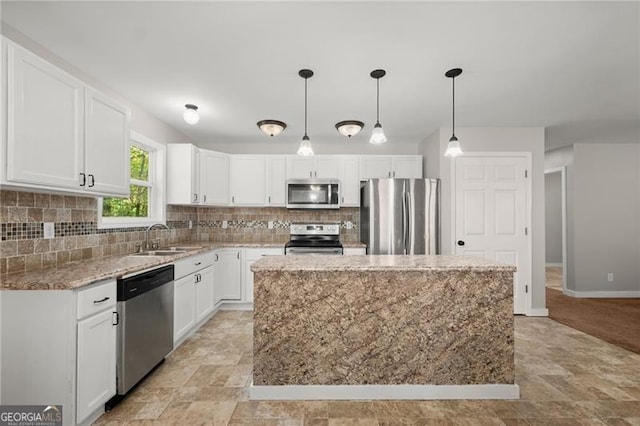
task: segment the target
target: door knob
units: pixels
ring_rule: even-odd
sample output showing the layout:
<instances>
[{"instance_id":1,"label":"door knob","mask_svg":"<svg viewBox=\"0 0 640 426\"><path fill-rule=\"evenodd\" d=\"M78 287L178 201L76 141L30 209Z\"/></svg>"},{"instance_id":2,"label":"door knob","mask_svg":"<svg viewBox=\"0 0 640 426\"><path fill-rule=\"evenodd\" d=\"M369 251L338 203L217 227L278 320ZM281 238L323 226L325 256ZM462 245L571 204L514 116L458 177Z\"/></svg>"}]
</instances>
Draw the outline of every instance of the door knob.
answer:
<instances>
[{"instance_id":1,"label":"door knob","mask_svg":"<svg viewBox=\"0 0 640 426\"><path fill-rule=\"evenodd\" d=\"M457 243L457 245L462 246L466 245L465 244L465 242L461 240L458 240Z\"/></svg>"}]
</instances>

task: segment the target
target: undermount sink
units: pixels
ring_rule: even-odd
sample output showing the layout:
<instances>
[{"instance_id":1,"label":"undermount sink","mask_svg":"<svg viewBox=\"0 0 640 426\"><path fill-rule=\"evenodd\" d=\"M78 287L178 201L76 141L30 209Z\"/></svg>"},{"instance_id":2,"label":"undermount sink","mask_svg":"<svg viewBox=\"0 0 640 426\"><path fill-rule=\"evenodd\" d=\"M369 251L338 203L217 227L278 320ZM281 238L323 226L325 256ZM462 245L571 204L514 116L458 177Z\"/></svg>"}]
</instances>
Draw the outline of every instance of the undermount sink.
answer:
<instances>
[{"instance_id":1,"label":"undermount sink","mask_svg":"<svg viewBox=\"0 0 640 426\"><path fill-rule=\"evenodd\" d=\"M166 256L173 255L181 253L186 253L187 251L188 250L168 249L165 249L161 250L157 250L145 251L137 253L134 253L131 255L136 256Z\"/></svg>"},{"instance_id":2,"label":"undermount sink","mask_svg":"<svg viewBox=\"0 0 640 426\"><path fill-rule=\"evenodd\" d=\"M145 251L140 252L131 254L133 256L168 256L187 252L202 249L202 246L172 246L170 247L163 247L158 249Z\"/></svg>"}]
</instances>

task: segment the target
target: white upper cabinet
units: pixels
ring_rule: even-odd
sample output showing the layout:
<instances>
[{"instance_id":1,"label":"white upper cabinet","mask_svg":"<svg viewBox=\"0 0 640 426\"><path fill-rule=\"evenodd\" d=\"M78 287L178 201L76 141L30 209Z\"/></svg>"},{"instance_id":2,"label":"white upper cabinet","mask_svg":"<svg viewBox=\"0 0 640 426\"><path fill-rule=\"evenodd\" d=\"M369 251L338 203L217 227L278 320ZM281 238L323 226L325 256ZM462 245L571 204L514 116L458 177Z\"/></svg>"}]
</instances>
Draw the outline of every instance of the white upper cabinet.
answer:
<instances>
[{"instance_id":1,"label":"white upper cabinet","mask_svg":"<svg viewBox=\"0 0 640 426\"><path fill-rule=\"evenodd\" d=\"M365 180L373 178L422 178L422 156L418 155L408 155L404 156L400 155L386 156L368 155L360 157L360 179Z\"/></svg>"},{"instance_id":2,"label":"white upper cabinet","mask_svg":"<svg viewBox=\"0 0 640 426\"><path fill-rule=\"evenodd\" d=\"M339 156L316 156L310 157L288 156L286 160L287 164L287 179L294 179L330 178L339 179Z\"/></svg>"},{"instance_id":3,"label":"white upper cabinet","mask_svg":"<svg viewBox=\"0 0 640 426\"><path fill-rule=\"evenodd\" d=\"M266 156L267 166L266 176L267 192L267 206L285 206L286 180L286 163L285 156L274 156Z\"/></svg>"},{"instance_id":4,"label":"white upper cabinet","mask_svg":"<svg viewBox=\"0 0 640 426\"><path fill-rule=\"evenodd\" d=\"M88 193L95 195L129 195L129 127L130 113L127 108L90 88L67 73L13 43L3 40L7 56L7 125L6 154L6 176L2 176L7 183L26 187Z\"/></svg>"},{"instance_id":5,"label":"white upper cabinet","mask_svg":"<svg viewBox=\"0 0 640 426\"><path fill-rule=\"evenodd\" d=\"M410 155L408 156L392 156L392 171L393 177L400 178L423 178L422 163L422 156L416 155Z\"/></svg>"},{"instance_id":6,"label":"white upper cabinet","mask_svg":"<svg viewBox=\"0 0 640 426\"><path fill-rule=\"evenodd\" d=\"M87 184L87 188L100 193L129 195L129 161L130 157L129 146L129 110L109 98L91 89L85 88L85 165Z\"/></svg>"},{"instance_id":7,"label":"white upper cabinet","mask_svg":"<svg viewBox=\"0 0 640 426\"><path fill-rule=\"evenodd\" d=\"M358 156L340 156L340 180L341 184L340 188L341 194L341 205L345 207L355 207L359 206L359 200L360 182L358 168Z\"/></svg>"},{"instance_id":8,"label":"white upper cabinet","mask_svg":"<svg viewBox=\"0 0 640 426\"><path fill-rule=\"evenodd\" d=\"M266 158L262 155L235 155L231 157L231 204L235 206L262 206L267 203L266 192Z\"/></svg>"},{"instance_id":9,"label":"white upper cabinet","mask_svg":"<svg viewBox=\"0 0 640 426\"><path fill-rule=\"evenodd\" d=\"M213 151L205 150L200 149L200 168L199 173L201 197L199 203L206 205L227 205L229 202L229 186L230 162L229 155Z\"/></svg>"},{"instance_id":10,"label":"white upper cabinet","mask_svg":"<svg viewBox=\"0 0 640 426\"><path fill-rule=\"evenodd\" d=\"M167 204L192 204L199 203L201 198L200 189L200 173L199 152L198 148L190 144L167 144Z\"/></svg>"}]
</instances>

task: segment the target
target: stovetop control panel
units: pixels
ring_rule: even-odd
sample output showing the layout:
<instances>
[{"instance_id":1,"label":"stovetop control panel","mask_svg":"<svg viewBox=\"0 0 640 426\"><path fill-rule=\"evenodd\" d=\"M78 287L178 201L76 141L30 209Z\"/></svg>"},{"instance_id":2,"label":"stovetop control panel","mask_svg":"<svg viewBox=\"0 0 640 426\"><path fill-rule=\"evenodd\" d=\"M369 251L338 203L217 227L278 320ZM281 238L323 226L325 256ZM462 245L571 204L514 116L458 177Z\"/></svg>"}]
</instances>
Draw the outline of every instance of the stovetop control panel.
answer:
<instances>
[{"instance_id":1,"label":"stovetop control panel","mask_svg":"<svg viewBox=\"0 0 640 426\"><path fill-rule=\"evenodd\" d=\"M291 224L290 229L290 235L340 235L340 227L339 223L333 223L331 224Z\"/></svg>"}]
</instances>

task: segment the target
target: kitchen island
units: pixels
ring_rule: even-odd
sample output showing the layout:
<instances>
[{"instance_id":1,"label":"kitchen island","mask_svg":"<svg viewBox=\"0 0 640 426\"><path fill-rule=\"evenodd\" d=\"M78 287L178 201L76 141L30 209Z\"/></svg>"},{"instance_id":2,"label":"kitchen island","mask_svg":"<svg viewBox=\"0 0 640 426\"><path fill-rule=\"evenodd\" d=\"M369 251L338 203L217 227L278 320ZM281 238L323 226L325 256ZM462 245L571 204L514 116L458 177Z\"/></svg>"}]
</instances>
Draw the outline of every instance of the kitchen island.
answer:
<instances>
[{"instance_id":1,"label":"kitchen island","mask_svg":"<svg viewBox=\"0 0 640 426\"><path fill-rule=\"evenodd\" d=\"M270 256L255 262L251 268L254 273L254 356L253 383L250 392L251 399L433 399L470 398L497 399L518 398L520 392L514 382L513 267L476 258L455 256L382 256Z\"/></svg>"}]
</instances>

